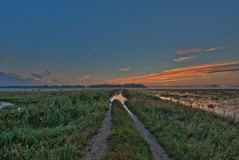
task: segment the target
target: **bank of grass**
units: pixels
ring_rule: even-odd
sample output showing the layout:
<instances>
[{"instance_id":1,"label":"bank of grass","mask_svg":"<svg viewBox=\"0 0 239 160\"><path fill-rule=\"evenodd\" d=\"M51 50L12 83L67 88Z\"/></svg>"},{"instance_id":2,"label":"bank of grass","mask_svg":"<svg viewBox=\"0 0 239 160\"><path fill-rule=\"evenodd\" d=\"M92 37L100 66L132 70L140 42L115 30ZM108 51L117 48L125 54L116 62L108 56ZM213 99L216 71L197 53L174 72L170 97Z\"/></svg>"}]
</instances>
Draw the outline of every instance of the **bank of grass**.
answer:
<instances>
[{"instance_id":1,"label":"bank of grass","mask_svg":"<svg viewBox=\"0 0 239 160\"><path fill-rule=\"evenodd\" d=\"M159 100L152 96L147 95L142 92L131 92L133 95L126 104L130 110L136 114L143 122L147 127L151 133L155 135L158 141L170 155L174 159L183 160L202 159L200 160L211 159L239 159L239 124L229 119L226 119L205 111L175 104L169 101Z\"/></svg>"},{"instance_id":2,"label":"bank of grass","mask_svg":"<svg viewBox=\"0 0 239 160\"><path fill-rule=\"evenodd\" d=\"M151 159L151 153L149 145L147 143L137 130L134 125L134 124L130 118L120 102L116 101L114 101L112 107L112 118L113 126L112 131L108 139L109 150L106 155L105 159L108 160L147 160Z\"/></svg>"},{"instance_id":3,"label":"bank of grass","mask_svg":"<svg viewBox=\"0 0 239 160\"><path fill-rule=\"evenodd\" d=\"M105 115L108 105L108 99L112 93L105 91L80 91L76 92L44 92L12 93L0 93L0 99L9 100L16 105L13 107L8 107L0 111L0 159L80 159L83 153L83 148L89 138L95 134L100 126Z\"/></svg>"}]
</instances>

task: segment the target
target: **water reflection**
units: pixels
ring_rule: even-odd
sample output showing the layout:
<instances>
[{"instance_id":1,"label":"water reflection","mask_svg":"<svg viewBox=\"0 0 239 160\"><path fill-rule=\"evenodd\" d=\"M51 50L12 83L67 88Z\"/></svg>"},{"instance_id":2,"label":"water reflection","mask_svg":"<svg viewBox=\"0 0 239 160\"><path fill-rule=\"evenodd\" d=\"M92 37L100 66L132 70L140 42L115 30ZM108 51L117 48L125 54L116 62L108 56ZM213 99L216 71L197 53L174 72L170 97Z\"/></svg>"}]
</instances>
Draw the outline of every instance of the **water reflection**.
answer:
<instances>
[{"instance_id":1,"label":"water reflection","mask_svg":"<svg viewBox=\"0 0 239 160\"><path fill-rule=\"evenodd\" d=\"M14 105L14 104L7 102L0 101L0 110L4 108L5 107Z\"/></svg>"},{"instance_id":2,"label":"water reflection","mask_svg":"<svg viewBox=\"0 0 239 160\"><path fill-rule=\"evenodd\" d=\"M118 92L120 93L114 96L110 99L111 102L115 100L117 100L121 102L123 104L127 99L123 96L121 92Z\"/></svg>"}]
</instances>

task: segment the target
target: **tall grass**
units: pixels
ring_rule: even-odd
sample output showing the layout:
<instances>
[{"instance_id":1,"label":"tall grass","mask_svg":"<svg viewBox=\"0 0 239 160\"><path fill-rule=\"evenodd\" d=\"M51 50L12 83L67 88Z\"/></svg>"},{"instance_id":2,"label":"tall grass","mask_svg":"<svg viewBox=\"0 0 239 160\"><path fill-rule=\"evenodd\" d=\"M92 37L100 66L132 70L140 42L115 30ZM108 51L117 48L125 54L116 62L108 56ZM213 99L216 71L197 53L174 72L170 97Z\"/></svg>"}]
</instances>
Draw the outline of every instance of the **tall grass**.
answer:
<instances>
[{"instance_id":1,"label":"tall grass","mask_svg":"<svg viewBox=\"0 0 239 160\"><path fill-rule=\"evenodd\" d=\"M159 143L163 146L173 159L183 160L202 159L200 160L209 159L239 159L239 124L229 119L223 118L211 113L201 110L183 106L184 105L178 105L169 101L159 100L152 96L146 95L141 92L134 92L132 98L127 103L127 105L138 117L156 137Z\"/></svg>"},{"instance_id":2,"label":"tall grass","mask_svg":"<svg viewBox=\"0 0 239 160\"><path fill-rule=\"evenodd\" d=\"M116 101L113 102L112 111L112 116L113 126L112 131L108 139L109 145L109 150L105 158L107 160L147 160L151 159L151 153L149 145L147 143L137 130L134 125L134 124L130 118L120 102Z\"/></svg>"},{"instance_id":3,"label":"tall grass","mask_svg":"<svg viewBox=\"0 0 239 160\"><path fill-rule=\"evenodd\" d=\"M79 159L82 155L83 148L89 138L96 133L105 115L108 104L108 99L112 93L105 91L82 91L78 92L62 92L24 93L0 93L0 99L9 100L15 104L15 107L6 108L0 111L0 159L75 159ZM22 107L22 109L18 111L18 107Z\"/></svg>"}]
</instances>

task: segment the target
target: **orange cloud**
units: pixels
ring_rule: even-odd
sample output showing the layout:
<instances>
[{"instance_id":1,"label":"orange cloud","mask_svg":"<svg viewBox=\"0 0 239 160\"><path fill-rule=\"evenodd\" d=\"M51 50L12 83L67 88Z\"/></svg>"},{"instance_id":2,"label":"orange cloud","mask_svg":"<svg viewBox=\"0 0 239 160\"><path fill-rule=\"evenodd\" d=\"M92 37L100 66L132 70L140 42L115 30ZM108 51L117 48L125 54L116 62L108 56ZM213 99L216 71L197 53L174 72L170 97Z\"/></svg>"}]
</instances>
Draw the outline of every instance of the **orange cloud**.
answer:
<instances>
[{"instance_id":1,"label":"orange cloud","mask_svg":"<svg viewBox=\"0 0 239 160\"><path fill-rule=\"evenodd\" d=\"M190 60L191 59L195 57L193 56L189 56L185 57L182 57L174 59L172 60L178 62Z\"/></svg>"},{"instance_id":2,"label":"orange cloud","mask_svg":"<svg viewBox=\"0 0 239 160\"><path fill-rule=\"evenodd\" d=\"M128 71L132 69L128 67L129 68L122 68L117 71Z\"/></svg>"},{"instance_id":3,"label":"orange cloud","mask_svg":"<svg viewBox=\"0 0 239 160\"><path fill-rule=\"evenodd\" d=\"M80 80L85 80L93 76L91 75L84 75L84 76L78 79L78 80L82 81Z\"/></svg>"},{"instance_id":4,"label":"orange cloud","mask_svg":"<svg viewBox=\"0 0 239 160\"><path fill-rule=\"evenodd\" d=\"M175 82L193 80L199 80L211 78L216 75L234 72L238 72L239 70L239 61L235 61L233 62L225 62L208 64L192 66L179 68L172 69L163 71L163 72L145 75L139 76L130 77L122 78L110 79L104 82L114 84L133 83L154 84L160 84L168 82Z\"/></svg>"}]
</instances>

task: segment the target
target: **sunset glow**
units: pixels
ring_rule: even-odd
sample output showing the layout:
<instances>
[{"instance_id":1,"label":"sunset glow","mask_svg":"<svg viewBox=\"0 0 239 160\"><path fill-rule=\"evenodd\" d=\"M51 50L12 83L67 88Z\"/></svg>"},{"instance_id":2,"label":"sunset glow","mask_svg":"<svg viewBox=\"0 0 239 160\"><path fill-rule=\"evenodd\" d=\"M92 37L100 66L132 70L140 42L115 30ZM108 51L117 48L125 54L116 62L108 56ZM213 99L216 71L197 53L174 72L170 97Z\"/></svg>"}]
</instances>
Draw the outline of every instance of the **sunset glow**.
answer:
<instances>
[{"instance_id":1,"label":"sunset glow","mask_svg":"<svg viewBox=\"0 0 239 160\"><path fill-rule=\"evenodd\" d=\"M144 1L96 1L92 2L86 1L35 1L26 0L22 1L0 1L0 86L17 85L21 86L28 85L70 85L113 84L140 83L148 86L153 85L172 85L213 84L239 85L239 30L238 11L239 1L229 1L211 2L195 1L181 2L156 1L152 2Z\"/></svg>"},{"instance_id":2,"label":"sunset glow","mask_svg":"<svg viewBox=\"0 0 239 160\"><path fill-rule=\"evenodd\" d=\"M239 61L233 61L235 62L230 62L218 63L201 65L185 67L167 70L164 71L159 73L145 75L132 77L122 78L107 80L106 83L120 84L126 82L131 82L147 84L162 85L170 84L172 82L176 82L176 84L182 84L181 82L190 81L189 85L190 84L208 84L208 83L208 79L212 79L210 81L211 83L213 79L216 83L217 81L215 80L219 77L217 76L222 76L222 80L223 80L227 83L232 83L239 79L239 73L238 75L239 67ZM235 73L233 74L237 73L235 77L230 77L226 78L226 76Z\"/></svg>"}]
</instances>

